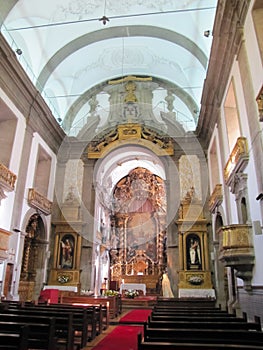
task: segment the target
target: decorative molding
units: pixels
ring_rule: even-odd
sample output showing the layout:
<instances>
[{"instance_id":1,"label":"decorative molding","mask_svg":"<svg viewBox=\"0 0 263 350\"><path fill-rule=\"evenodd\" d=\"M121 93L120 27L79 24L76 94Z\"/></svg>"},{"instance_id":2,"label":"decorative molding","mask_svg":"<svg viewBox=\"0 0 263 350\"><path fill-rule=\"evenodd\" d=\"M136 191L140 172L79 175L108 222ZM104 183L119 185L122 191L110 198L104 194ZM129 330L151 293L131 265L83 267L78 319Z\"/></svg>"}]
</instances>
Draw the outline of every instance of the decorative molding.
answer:
<instances>
[{"instance_id":1,"label":"decorative molding","mask_svg":"<svg viewBox=\"0 0 263 350\"><path fill-rule=\"evenodd\" d=\"M189 271L179 271L179 289L185 289L183 288L192 289L212 289L211 274L211 272L207 271L195 271L197 272Z\"/></svg>"},{"instance_id":2,"label":"decorative molding","mask_svg":"<svg viewBox=\"0 0 263 350\"><path fill-rule=\"evenodd\" d=\"M30 188L28 192L28 205L33 208L40 210L42 213L46 215L50 215L52 210L52 204L54 204L45 197L34 189L35 188Z\"/></svg>"},{"instance_id":3,"label":"decorative molding","mask_svg":"<svg viewBox=\"0 0 263 350\"><path fill-rule=\"evenodd\" d=\"M241 43L244 41L244 35L243 30L246 16L249 8L248 4L248 0L234 0L235 5L233 6L232 2L228 0L222 0L218 6L213 29L213 46L207 70L207 78L204 85L200 114L196 132L198 137L203 138L203 142L208 145L211 138L211 135L214 129L214 124L220 119L220 106L223 100L234 60L239 51Z\"/></svg>"},{"instance_id":4,"label":"decorative molding","mask_svg":"<svg viewBox=\"0 0 263 350\"><path fill-rule=\"evenodd\" d=\"M174 155L174 150L171 138L162 134L162 135L153 130L148 127L138 124L128 123L124 125L119 125L113 128L109 131L102 135L98 135L98 137L89 143L87 152L88 154L88 158L96 158L96 159L104 157L108 152L117 147L124 144L129 143L137 144L142 145L150 149L158 155L161 156Z\"/></svg>"},{"instance_id":5,"label":"decorative molding","mask_svg":"<svg viewBox=\"0 0 263 350\"><path fill-rule=\"evenodd\" d=\"M152 77L142 77L130 76L126 76L126 77L118 79L112 80L108 82L109 85L113 85L122 83L126 82L135 81L141 81L143 82L152 81Z\"/></svg>"},{"instance_id":6,"label":"decorative molding","mask_svg":"<svg viewBox=\"0 0 263 350\"><path fill-rule=\"evenodd\" d=\"M15 183L17 176L8 169L4 164L0 163L0 189L4 190L2 191L6 191L10 192L14 190L15 184Z\"/></svg>"},{"instance_id":7,"label":"decorative molding","mask_svg":"<svg viewBox=\"0 0 263 350\"><path fill-rule=\"evenodd\" d=\"M223 200L223 195L222 184L216 184L216 185L209 199L209 211L212 213L214 213L216 208L220 206Z\"/></svg>"},{"instance_id":8,"label":"decorative molding","mask_svg":"<svg viewBox=\"0 0 263 350\"><path fill-rule=\"evenodd\" d=\"M235 175L239 172L243 171L247 165L249 160L249 156L247 140L245 137L239 137L233 149L225 166L224 171L224 180L226 184L227 185L231 187L231 191L234 188L233 183L235 179Z\"/></svg>"},{"instance_id":9,"label":"decorative molding","mask_svg":"<svg viewBox=\"0 0 263 350\"><path fill-rule=\"evenodd\" d=\"M256 99L257 105L258 105L259 121L262 122L263 122L263 86L262 86L260 91Z\"/></svg>"},{"instance_id":10,"label":"decorative molding","mask_svg":"<svg viewBox=\"0 0 263 350\"><path fill-rule=\"evenodd\" d=\"M11 236L11 232L9 231L3 230L5 229L0 228L0 261L2 260L6 260L9 256L9 237Z\"/></svg>"}]
</instances>

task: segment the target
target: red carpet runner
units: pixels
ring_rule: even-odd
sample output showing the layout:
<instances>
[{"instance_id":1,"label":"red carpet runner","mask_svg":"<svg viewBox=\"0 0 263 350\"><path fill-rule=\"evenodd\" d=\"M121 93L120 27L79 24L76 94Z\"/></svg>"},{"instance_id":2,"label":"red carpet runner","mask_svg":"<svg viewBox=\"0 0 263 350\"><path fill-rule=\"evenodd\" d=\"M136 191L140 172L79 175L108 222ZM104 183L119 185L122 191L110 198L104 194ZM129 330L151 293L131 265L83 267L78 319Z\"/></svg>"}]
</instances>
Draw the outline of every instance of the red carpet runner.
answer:
<instances>
[{"instance_id":1,"label":"red carpet runner","mask_svg":"<svg viewBox=\"0 0 263 350\"><path fill-rule=\"evenodd\" d=\"M97 344L93 349L94 350L137 350L137 334L142 331L143 327L143 326L121 325L119 325L108 335Z\"/></svg>"},{"instance_id":2,"label":"red carpet runner","mask_svg":"<svg viewBox=\"0 0 263 350\"><path fill-rule=\"evenodd\" d=\"M142 324L147 321L149 315L151 314L152 310L150 309L137 309L131 311L121 318L119 322L121 324L127 323L131 324Z\"/></svg>"},{"instance_id":3,"label":"red carpet runner","mask_svg":"<svg viewBox=\"0 0 263 350\"><path fill-rule=\"evenodd\" d=\"M138 333L143 331L143 327L142 324L147 321L148 317L152 311L151 309L137 309L129 312L124 316L120 319L119 323L120 325L113 329L113 331L109 334L96 345L92 350L137 350L137 337Z\"/></svg>"}]
</instances>

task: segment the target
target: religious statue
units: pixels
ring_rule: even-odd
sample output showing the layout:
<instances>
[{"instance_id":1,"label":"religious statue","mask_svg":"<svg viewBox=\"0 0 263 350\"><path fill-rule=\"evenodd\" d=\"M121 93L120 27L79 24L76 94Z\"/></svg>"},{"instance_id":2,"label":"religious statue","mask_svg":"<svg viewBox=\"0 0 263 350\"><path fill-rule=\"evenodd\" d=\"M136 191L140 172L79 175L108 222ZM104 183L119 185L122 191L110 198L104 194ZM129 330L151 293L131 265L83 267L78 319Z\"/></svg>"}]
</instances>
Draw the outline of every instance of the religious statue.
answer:
<instances>
[{"instance_id":1,"label":"religious statue","mask_svg":"<svg viewBox=\"0 0 263 350\"><path fill-rule=\"evenodd\" d=\"M61 268L65 269L66 268L72 268L73 266L73 254L74 250L73 239L67 236L65 238L60 241L61 245Z\"/></svg>"},{"instance_id":2,"label":"religious statue","mask_svg":"<svg viewBox=\"0 0 263 350\"><path fill-rule=\"evenodd\" d=\"M30 217L29 223L26 228L27 236L29 238L36 238L38 235L38 215L36 214Z\"/></svg>"},{"instance_id":3,"label":"religious statue","mask_svg":"<svg viewBox=\"0 0 263 350\"><path fill-rule=\"evenodd\" d=\"M190 269L200 269L201 267L201 250L200 248L199 237L195 235L190 237L188 247L189 251L188 252L188 265Z\"/></svg>"},{"instance_id":4,"label":"religious statue","mask_svg":"<svg viewBox=\"0 0 263 350\"><path fill-rule=\"evenodd\" d=\"M172 297L174 297L173 292L172 292L169 278L167 272L165 271L162 276L162 293L164 297L174 298Z\"/></svg>"}]
</instances>

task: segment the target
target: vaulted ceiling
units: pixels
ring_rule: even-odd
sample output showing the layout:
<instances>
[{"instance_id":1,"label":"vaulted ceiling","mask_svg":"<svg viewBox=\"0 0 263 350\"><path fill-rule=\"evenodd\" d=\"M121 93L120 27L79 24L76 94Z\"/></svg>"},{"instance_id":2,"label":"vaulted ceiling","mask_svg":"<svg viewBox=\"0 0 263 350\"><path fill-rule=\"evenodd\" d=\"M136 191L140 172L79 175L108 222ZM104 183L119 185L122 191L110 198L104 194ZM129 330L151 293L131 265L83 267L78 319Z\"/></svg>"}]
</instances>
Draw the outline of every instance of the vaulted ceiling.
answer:
<instances>
[{"instance_id":1,"label":"vaulted ceiling","mask_svg":"<svg viewBox=\"0 0 263 350\"><path fill-rule=\"evenodd\" d=\"M208 65L212 38L213 23L217 4L217 0L89 0L12 0L8 1L0 0L1 31L17 55L18 59L50 107L57 121L63 126L70 124L66 131L70 134L70 129L88 115L90 108L90 99L95 93L99 103L98 107L103 115L108 109L109 103L107 94L104 89L110 80L130 75L149 76L159 83L153 97L153 108L156 112L168 109L165 97L169 88L175 98L173 103L174 109L180 117L180 121L186 130L195 130L198 119L203 86Z\"/></svg>"}]
</instances>

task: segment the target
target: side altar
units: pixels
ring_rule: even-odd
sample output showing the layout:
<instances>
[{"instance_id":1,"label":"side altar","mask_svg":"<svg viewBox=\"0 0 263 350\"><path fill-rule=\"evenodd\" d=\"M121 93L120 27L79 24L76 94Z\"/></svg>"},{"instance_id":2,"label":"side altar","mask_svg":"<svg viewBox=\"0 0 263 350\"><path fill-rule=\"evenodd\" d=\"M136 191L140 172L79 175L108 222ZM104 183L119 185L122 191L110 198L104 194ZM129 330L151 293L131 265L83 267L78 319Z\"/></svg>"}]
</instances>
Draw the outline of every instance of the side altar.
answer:
<instances>
[{"instance_id":1,"label":"side altar","mask_svg":"<svg viewBox=\"0 0 263 350\"><path fill-rule=\"evenodd\" d=\"M215 291L212 284L212 278L209 263L207 221L203 215L203 209L202 202L190 195L181 202L179 217L177 221L179 236L179 247L180 251L179 266L179 275L178 294L179 298L183 298L187 297L192 298L196 298L215 299Z\"/></svg>"}]
</instances>

